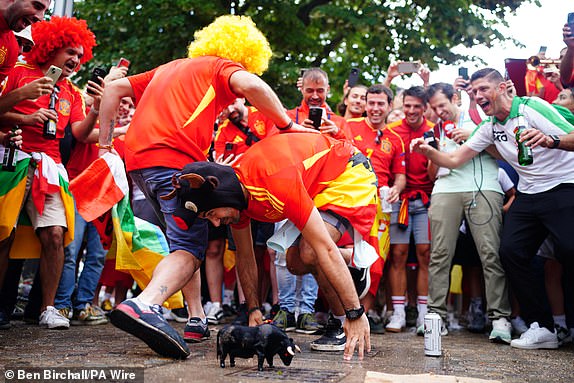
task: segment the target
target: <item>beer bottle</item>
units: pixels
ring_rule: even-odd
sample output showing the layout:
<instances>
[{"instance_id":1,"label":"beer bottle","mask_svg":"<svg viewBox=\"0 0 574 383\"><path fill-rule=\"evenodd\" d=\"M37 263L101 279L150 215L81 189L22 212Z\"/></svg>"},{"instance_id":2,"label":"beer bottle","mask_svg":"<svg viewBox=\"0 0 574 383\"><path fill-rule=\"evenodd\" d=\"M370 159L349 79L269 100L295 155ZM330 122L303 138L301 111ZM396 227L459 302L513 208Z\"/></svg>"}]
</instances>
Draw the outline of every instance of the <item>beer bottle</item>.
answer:
<instances>
[{"instance_id":1,"label":"beer bottle","mask_svg":"<svg viewBox=\"0 0 574 383\"><path fill-rule=\"evenodd\" d=\"M56 139L57 123L54 119L49 119L44 122L43 131L43 137L47 139ZM56 104L58 97L59 87L54 86L54 90L50 96L49 107L50 110L56 111Z\"/></svg>"},{"instance_id":2,"label":"beer bottle","mask_svg":"<svg viewBox=\"0 0 574 383\"><path fill-rule=\"evenodd\" d=\"M533 164L533 155L532 148L524 144L526 143L519 141L521 133L528 127L526 120L524 116L524 104L520 104L519 107L518 121L518 125L515 131L515 136L518 148L518 162L521 166L525 166Z\"/></svg>"},{"instance_id":3,"label":"beer bottle","mask_svg":"<svg viewBox=\"0 0 574 383\"><path fill-rule=\"evenodd\" d=\"M2 170L11 172L15 172L17 161L18 163L17 154L17 150L16 145L12 140L7 140L7 145L4 149L4 154L2 164ZM16 125L12 130L11 135L13 135L18 128Z\"/></svg>"}]
</instances>

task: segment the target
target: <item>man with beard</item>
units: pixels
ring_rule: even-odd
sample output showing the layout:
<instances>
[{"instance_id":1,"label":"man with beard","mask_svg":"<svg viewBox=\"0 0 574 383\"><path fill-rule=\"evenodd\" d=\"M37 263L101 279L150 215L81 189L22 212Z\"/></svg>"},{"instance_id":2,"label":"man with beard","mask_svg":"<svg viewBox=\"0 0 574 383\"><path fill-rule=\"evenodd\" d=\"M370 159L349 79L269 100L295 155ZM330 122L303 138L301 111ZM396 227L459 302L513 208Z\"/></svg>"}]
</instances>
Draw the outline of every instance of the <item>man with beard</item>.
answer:
<instances>
[{"instance_id":1,"label":"man with beard","mask_svg":"<svg viewBox=\"0 0 574 383\"><path fill-rule=\"evenodd\" d=\"M405 151L406 177L406 185L400 196L400 201L393 204L391 217L390 238L391 238L389 279L391 287L393 314L385 329L390 332L400 332L406 325L405 303L406 299L405 293L407 288L406 269L411 233L414 237L417 258L419 266L417 277L417 299L418 317L416 322L417 328L421 325L427 310L428 282L428 268L430 253L430 234L428 218L428 210L433 184L427 171L428 159L419 153L412 153L407 147ZM403 110L406 118L387 125L387 129L398 133L405 145L415 138L422 137L424 133L433 129L434 124L428 121L424 116L427 106L427 100L424 88L419 86L415 86L403 91Z\"/></svg>"},{"instance_id":2,"label":"man with beard","mask_svg":"<svg viewBox=\"0 0 574 383\"><path fill-rule=\"evenodd\" d=\"M294 122L310 129L315 129L312 121L309 117L309 112L311 107L323 108L322 119L322 123L319 129L323 134L328 134L337 139L351 139L351 135L347 128L345 119L335 114L326 103L326 99L330 89L328 77L327 73L319 68L310 68L303 73L301 91L303 98L299 106L287 112Z\"/></svg>"},{"instance_id":3,"label":"man with beard","mask_svg":"<svg viewBox=\"0 0 574 383\"><path fill-rule=\"evenodd\" d=\"M489 118L484 121L467 141L453 152L447 153L440 152L425 144L423 139L417 138L411 142L411 150L424 154L437 165L453 169L462 165L491 145L495 146L502 157L516 170L520 177L515 200L506 214L501 237L500 252L501 260L521 308L521 314L531 327L518 338L511 341L510 346L524 349L557 348L558 342L554 321L546 300L545 287L537 285L537 277L531 262L546 237L550 234L556 245L556 256L563 264L567 276L574 271L574 238L571 231L574 224L574 155L574 128L550 105L541 99L512 96L507 93L508 86L499 72L491 68L484 68L473 74L470 80L475 100ZM517 153L518 143L523 143L532 149L533 161L530 165L520 165ZM526 129L518 134L518 127L524 124Z\"/></svg>"}]
</instances>

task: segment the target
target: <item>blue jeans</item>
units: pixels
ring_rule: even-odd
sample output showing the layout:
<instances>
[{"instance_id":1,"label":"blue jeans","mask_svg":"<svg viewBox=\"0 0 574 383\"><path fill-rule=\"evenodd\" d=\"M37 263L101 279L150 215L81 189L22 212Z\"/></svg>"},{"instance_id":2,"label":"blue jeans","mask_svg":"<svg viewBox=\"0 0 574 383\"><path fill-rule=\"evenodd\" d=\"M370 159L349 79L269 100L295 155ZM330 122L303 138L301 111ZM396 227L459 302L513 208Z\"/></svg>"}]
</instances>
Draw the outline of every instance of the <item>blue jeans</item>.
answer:
<instances>
[{"instance_id":1,"label":"blue jeans","mask_svg":"<svg viewBox=\"0 0 574 383\"><path fill-rule=\"evenodd\" d=\"M149 168L130 171L129 174L133 181L141 190L162 222L162 228L165 229L166 236L169 244L170 252L181 250L187 251L201 261L204 261L208 238L208 229L207 220L201 219L196 219L192 226L188 228L183 228L179 226L173 215L178 205L178 199L176 198L167 201L160 198L160 196L169 194L173 189L171 181L172 175L181 170L162 167L152 167Z\"/></svg>"},{"instance_id":2,"label":"blue jeans","mask_svg":"<svg viewBox=\"0 0 574 383\"><path fill-rule=\"evenodd\" d=\"M58 309L68 307L72 307L76 309L80 309L84 308L86 303L91 303L94 297L97 286L104 264L107 251L103 249L98 232L93 224L85 221L76 210L75 215L75 227L74 240L64 249L65 257L63 270L56 294L55 301L55 307ZM87 242L83 268L76 285L76 262L85 235ZM72 306L72 295L76 288L76 297Z\"/></svg>"},{"instance_id":3,"label":"blue jeans","mask_svg":"<svg viewBox=\"0 0 574 383\"><path fill-rule=\"evenodd\" d=\"M300 314L309 313L314 313L314 307L318 292L318 285L313 275L309 274L298 276L291 274L288 270L284 262L279 259L286 256L278 253L277 256L276 267L277 281L278 285L279 303L282 310L294 313L298 303Z\"/></svg>"}]
</instances>

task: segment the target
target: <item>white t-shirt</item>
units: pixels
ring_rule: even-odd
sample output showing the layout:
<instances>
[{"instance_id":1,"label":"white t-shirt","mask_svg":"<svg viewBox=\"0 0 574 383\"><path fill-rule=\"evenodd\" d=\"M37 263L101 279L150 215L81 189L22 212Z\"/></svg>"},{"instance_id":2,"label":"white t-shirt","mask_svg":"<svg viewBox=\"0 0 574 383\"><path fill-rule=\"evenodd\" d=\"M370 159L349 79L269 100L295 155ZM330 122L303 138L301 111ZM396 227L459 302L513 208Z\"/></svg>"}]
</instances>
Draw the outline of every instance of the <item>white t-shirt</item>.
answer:
<instances>
[{"instance_id":1,"label":"white t-shirt","mask_svg":"<svg viewBox=\"0 0 574 383\"><path fill-rule=\"evenodd\" d=\"M508 118L504 121L499 121L492 116L479 125L465 145L475 151L480 152L493 143L501 155L519 174L518 191L528 194L540 193L549 190L562 183L574 183L574 152L557 149L549 149L538 146L533 149L533 164L525 166L518 165L518 150L514 132L517 127L519 104L524 104L524 114L528 127L538 129L547 135L551 134L562 135L570 133L574 128L549 104L544 100L534 97L514 97Z\"/></svg>"}]
</instances>

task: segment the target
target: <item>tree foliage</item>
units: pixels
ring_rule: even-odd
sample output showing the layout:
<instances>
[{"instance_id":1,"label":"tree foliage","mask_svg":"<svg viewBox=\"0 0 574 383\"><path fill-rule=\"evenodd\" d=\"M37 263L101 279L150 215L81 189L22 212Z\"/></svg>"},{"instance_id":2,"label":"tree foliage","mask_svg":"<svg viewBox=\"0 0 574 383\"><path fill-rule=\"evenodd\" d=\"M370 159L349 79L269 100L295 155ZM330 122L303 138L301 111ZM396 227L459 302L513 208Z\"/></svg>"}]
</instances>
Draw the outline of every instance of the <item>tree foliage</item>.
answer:
<instances>
[{"instance_id":1,"label":"tree foliage","mask_svg":"<svg viewBox=\"0 0 574 383\"><path fill-rule=\"evenodd\" d=\"M75 16L86 20L97 37L98 45L94 51L95 57L82 74L85 78L95 65L109 65L121 57L131 59L130 74L145 71L176 58L184 57L194 31L210 23L216 16L231 13L250 16L269 39L274 55L269 69L262 77L275 89L286 106L292 107L300 102L300 96L294 85L301 67L319 66L329 73L334 99L340 99L340 89L351 67L359 67L362 72L363 82L369 84L382 78L391 60L421 60L432 69L436 69L439 63L452 63L475 58L456 55L451 49L459 45L470 47L480 44L491 46L507 38L493 27L498 23L505 24L504 17L515 12L522 3L532 2L539 5L538 0L330 0L170 0L83 0L75 3Z\"/></svg>"}]
</instances>

